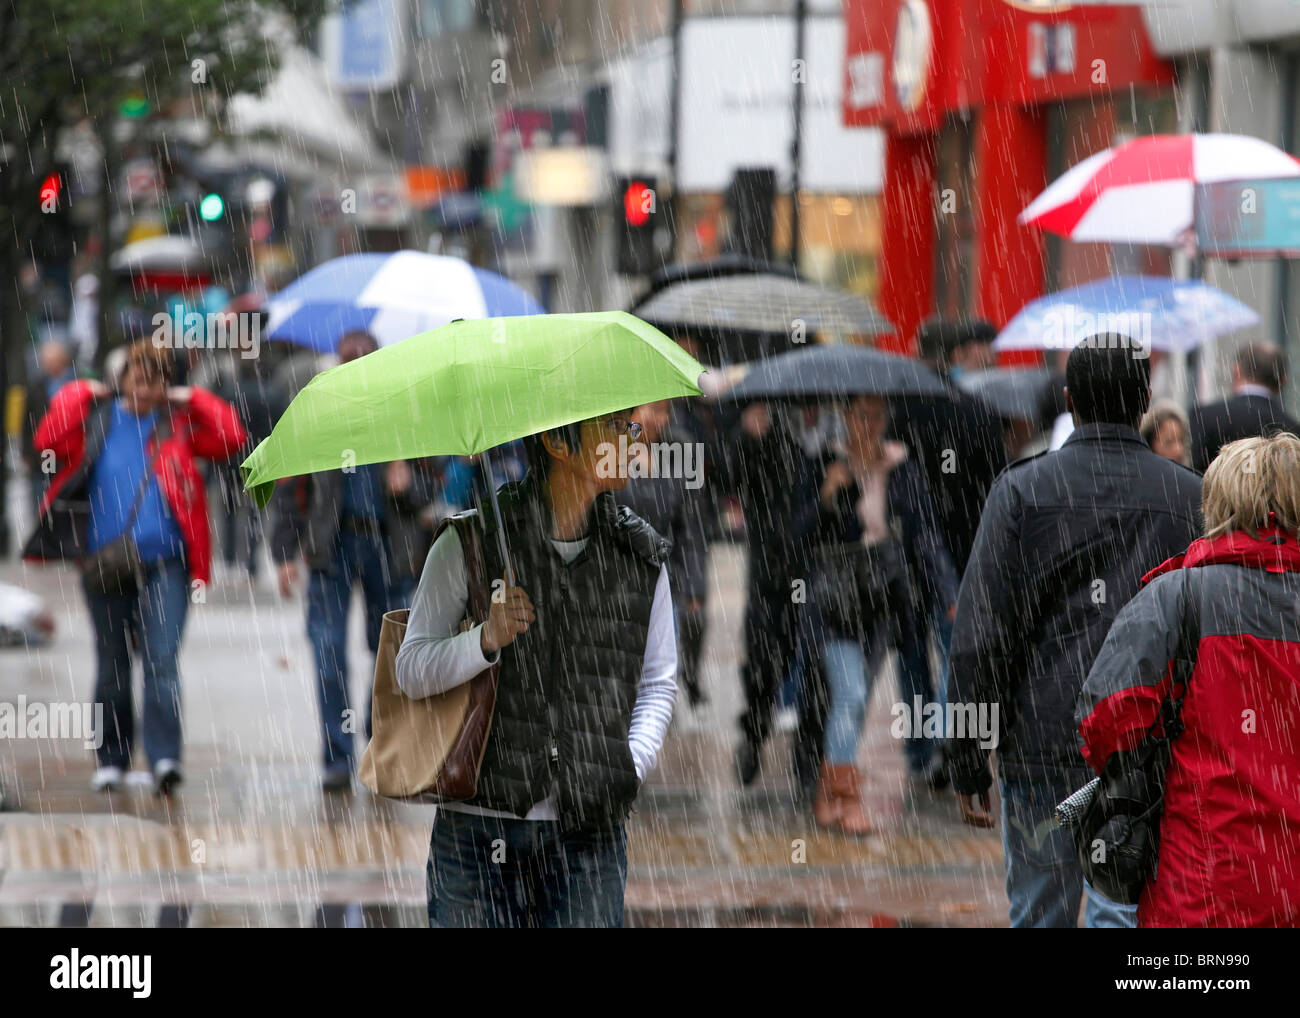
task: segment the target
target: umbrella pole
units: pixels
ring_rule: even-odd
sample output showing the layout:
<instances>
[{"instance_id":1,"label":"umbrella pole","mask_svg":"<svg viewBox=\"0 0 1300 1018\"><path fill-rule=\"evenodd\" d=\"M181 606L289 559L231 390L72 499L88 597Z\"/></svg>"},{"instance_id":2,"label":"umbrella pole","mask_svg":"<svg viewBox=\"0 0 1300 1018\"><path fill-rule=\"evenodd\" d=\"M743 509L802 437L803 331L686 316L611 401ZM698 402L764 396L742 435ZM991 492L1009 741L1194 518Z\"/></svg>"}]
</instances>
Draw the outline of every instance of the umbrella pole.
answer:
<instances>
[{"instance_id":1,"label":"umbrella pole","mask_svg":"<svg viewBox=\"0 0 1300 1018\"><path fill-rule=\"evenodd\" d=\"M482 455L486 483L496 523L496 531L499 551L506 570L506 581L507 587L515 587L515 577L510 561L499 505L495 483L492 474L489 451L485 449Z\"/></svg>"}]
</instances>

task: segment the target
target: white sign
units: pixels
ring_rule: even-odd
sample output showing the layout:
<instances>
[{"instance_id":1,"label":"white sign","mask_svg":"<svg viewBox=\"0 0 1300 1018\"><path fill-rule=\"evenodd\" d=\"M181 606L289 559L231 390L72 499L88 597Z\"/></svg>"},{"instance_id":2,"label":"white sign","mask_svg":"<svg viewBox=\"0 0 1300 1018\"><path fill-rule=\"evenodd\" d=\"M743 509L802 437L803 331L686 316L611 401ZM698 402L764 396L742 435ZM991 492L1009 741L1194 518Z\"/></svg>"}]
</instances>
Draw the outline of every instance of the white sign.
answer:
<instances>
[{"instance_id":1,"label":"white sign","mask_svg":"<svg viewBox=\"0 0 1300 1018\"><path fill-rule=\"evenodd\" d=\"M808 17L803 68L795 65L793 24L790 18L730 17L687 19L683 29L681 136L679 154L679 187L686 192L724 192L738 167L775 166L781 186L789 186L793 116L792 99L797 75L805 82L801 186L813 192L879 193L883 175L883 136L877 128L846 128L842 121L842 97L845 84L845 31L842 17ZM868 97L871 89L869 67L865 87Z\"/></svg>"},{"instance_id":2,"label":"white sign","mask_svg":"<svg viewBox=\"0 0 1300 1018\"><path fill-rule=\"evenodd\" d=\"M925 0L906 0L899 8L895 33L892 66L892 79L896 97L900 106L907 111L914 111L922 101L929 76L933 43L933 34L930 10Z\"/></svg>"},{"instance_id":3,"label":"white sign","mask_svg":"<svg viewBox=\"0 0 1300 1018\"><path fill-rule=\"evenodd\" d=\"M850 108L858 110L871 109L881 105L884 100L884 57L879 51L854 54L847 62L847 104Z\"/></svg>"}]
</instances>

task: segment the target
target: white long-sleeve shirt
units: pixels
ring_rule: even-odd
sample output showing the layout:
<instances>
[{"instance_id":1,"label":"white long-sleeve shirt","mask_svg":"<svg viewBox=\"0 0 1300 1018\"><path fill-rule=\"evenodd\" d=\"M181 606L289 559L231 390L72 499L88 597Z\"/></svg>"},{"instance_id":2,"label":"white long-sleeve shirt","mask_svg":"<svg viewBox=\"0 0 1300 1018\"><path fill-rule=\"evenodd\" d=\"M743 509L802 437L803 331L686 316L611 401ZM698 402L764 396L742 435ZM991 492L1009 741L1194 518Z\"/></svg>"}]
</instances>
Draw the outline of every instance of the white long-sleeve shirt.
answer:
<instances>
[{"instance_id":1,"label":"white long-sleeve shirt","mask_svg":"<svg viewBox=\"0 0 1300 1018\"><path fill-rule=\"evenodd\" d=\"M418 699L444 692L472 679L499 659L499 650L491 659L484 656L481 641L482 624L462 633L458 628L466 612L468 593L464 556L456 529L449 526L430 549L413 599L407 629L396 658L396 682L407 696ZM638 778L642 780L653 768L667 731L676 699L677 652L674 617L667 566L661 566L651 610L648 635L627 738ZM557 820L553 793L530 809L524 820ZM571 562L585 546L586 539L551 542L565 563ZM511 817L510 813L459 803L448 803L445 808L481 815Z\"/></svg>"}]
</instances>

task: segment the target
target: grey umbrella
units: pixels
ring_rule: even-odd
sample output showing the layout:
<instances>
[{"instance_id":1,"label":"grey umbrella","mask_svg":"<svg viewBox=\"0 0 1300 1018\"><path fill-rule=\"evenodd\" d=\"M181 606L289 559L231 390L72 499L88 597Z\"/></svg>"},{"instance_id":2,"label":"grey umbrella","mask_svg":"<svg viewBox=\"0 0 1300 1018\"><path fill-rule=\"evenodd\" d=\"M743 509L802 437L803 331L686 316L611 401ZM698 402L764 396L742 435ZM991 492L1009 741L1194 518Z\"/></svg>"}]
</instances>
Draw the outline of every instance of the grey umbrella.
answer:
<instances>
[{"instance_id":1,"label":"grey umbrella","mask_svg":"<svg viewBox=\"0 0 1300 1018\"><path fill-rule=\"evenodd\" d=\"M816 333L853 334L871 336L894 332L894 326L868 301L856 295L785 276L763 273L686 280L663 287L638 306L637 315L663 329L720 330L784 334L800 336Z\"/></svg>"},{"instance_id":2,"label":"grey umbrella","mask_svg":"<svg viewBox=\"0 0 1300 1018\"><path fill-rule=\"evenodd\" d=\"M937 375L918 361L857 345L836 344L815 346L775 356L756 365L723 399L734 401L772 400L810 402L843 400L859 395L890 397L901 396L946 396L946 389Z\"/></svg>"},{"instance_id":3,"label":"grey umbrella","mask_svg":"<svg viewBox=\"0 0 1300 1018\"><path fill-rule=\"evenodd\" d=\"M1056 376L1048 369L993 369L960 375L957 382L958 387L981 401L1000 417L1038 421L1043 412L1043 401L1046 390Z\"/></svg>"}]
</instances>

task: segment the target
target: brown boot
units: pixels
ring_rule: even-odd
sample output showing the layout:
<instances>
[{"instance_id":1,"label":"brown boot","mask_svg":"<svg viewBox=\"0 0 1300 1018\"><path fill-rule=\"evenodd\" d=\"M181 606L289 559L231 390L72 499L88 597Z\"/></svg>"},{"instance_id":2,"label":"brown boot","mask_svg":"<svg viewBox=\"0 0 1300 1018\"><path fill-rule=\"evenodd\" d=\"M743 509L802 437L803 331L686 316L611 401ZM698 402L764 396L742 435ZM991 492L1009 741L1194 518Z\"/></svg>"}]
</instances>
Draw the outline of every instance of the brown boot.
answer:
<instances>
[{"instance_id":1,"label":"brown boot","mask_svg":"<svg viewBox=\"0 0 1300 1018\"><path fill-rule=\"evenodd\" d=\"M840 813L839 800L834 790L832 775L834 768L823 760L813 807L814 819L819 826L832 829L837 829Z\"/></svg>"},{"instance_id":2,"label":"brown boot","mask_svg":"<svg viewBox=\"0 0 1300 1018\"><path fill-rule=\"evenodd\" d=\"M843 766L832 768L831 787L839 802L840 826L841 831L852 837L862 837L872 832L871 822L862 806L862 787L857 768L848 763Z\"/></svg>"}]
</instances>

